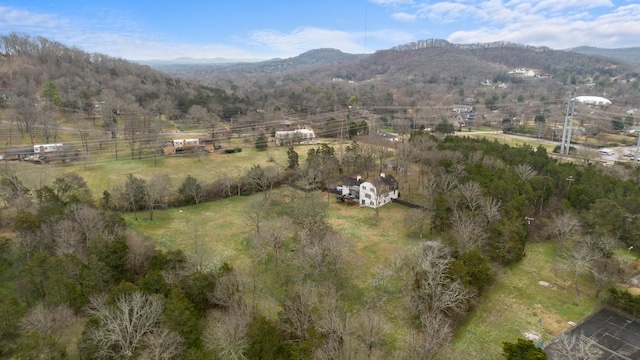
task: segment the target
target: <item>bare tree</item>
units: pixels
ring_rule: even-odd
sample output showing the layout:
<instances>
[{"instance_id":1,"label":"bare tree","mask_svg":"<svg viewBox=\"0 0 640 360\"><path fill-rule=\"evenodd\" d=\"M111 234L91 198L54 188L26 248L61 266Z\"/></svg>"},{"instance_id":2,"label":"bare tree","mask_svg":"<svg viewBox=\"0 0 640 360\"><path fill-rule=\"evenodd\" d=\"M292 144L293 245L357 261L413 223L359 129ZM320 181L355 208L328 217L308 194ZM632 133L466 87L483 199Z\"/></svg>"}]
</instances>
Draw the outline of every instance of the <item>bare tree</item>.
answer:
<instances>
[{"instance_id":1,"label":"bare tree","mask_svg":"<svg viewBox=\"0 0 640 360\"><path fill-rule=\"evenodd\" d=\"M276 173L275 168L271 166L264 168L260 167L260 165L255 165L247 172L246 176L247 180L259 191L263 191L263 198L265 202L267 199L267 192L271 187L275 179Z\"/></svg>"},{"instance_id":2,"label":"bare tree","mask_svg":"<svg viewBox=\"0 0 640 360\"><path fill-rule=\"evenodd\" d=\"M298 272L296 277L303 278L311 278L320 283L333 286L337 286L341 278L345 275L345 271L348 264L347 250L350 245L349 239L336 232L328 230L318 233L304 233L301 237L300 246L296 251L294 255L297 265Z\"/></svg>"},{"instance_id":3,"label":"bare tree","mask_svg":"<svg viewBox=\"0 0 640 360\"><path fill-rule=\"evenodd\" d=\"M132 174L128 174L123 188L114 188L113 192L121 208L126 210L130 210L134 212L134 218L138 221L137 213L145 204L146 186L147 188L146 180L135 176Z\"/></svg>"},{"instance_id":4,"label":"bare tree","mask_svg":"<svg viewBox=\"0 0 640 360\"><path fill-rule=\"evenodd\" d=\"M314 323L314 310L319 299L312 283L307 282L296 285L293 289L288 292L282 302L282 309L280 316L282 328L296 339L303 340L307 339L309 329Z\"/></svg>"},{"instance_id":5,"label":"bare tree","mask_svg":"<svg viewBox=\"0 0 640 360\"><path fill-rule=\"evenodd\" d=\"M404 222L405 226L409 229L418 229L421 240L423 237L424 231L427 226L431 223L432 219L432 212L429 211L423 208L418 208L416 209L411 209L404 218Z\"/></svg>"},{"instance_id":6,"label":"bare tree","mask_svg":"<svg viewBox=\"0 0 640 360\"><path fill-rule=\"evenodd\" d=\"M366 350L366 353L369 358L374 358L378 348L383 344L387 325L384 316L381 315L380 309L374 308L366 308L360 312L357 317L354 331L356 336L360 339Z\"/></svg>"},{"instance_id":7,"label":"bare tree","mask_svg":"<svg viewBox=\"0 0 640 360\"><path fill-rule=\"evenodd\" d=\"M133 293L119 296L113 305L109 305L105 296L96 296L90 299L88 314L95 317L97 321L96 326L89 329L87 333L88 340L97 346L97 353L93 355L98 359L119 358L132 358L138 348L142 345L143 339L146 335L156 330L157 324L163 309L163 301L159 296L146 294L138 291Z\"/></svg>"},{"instance_id":8,"label":"bare tree","mask_svg":"<svg viewBox=\"0 0 640 360\"><path fill-rule=\"evenodd\" d=\"M45 143L50 143L52 139L55 141L57 134L58 125L55 118L55 112L52 104L40 104L37 108L37 118L38 124L36 124L40 129L45 139Z\"/></svg>"},{"instance_id":9,"label":"bare tree","mask_svg":"<svg viewBox=\"0 0 640 360\"><path fill-rule=\"evenodd\" d=\"M579 305L580 294L579 283L580 277L591 272L591 266L593 261L598 259L598 254L595 254L588 243L588 242L583 243L577 242L572 248L562 251L560 261L560 268L565 271L569 272L571 274L575 292L574 304Z\"/></svg>"},{"instance_id":10,"label":"bare tree","mask_svg":"<svg viewBox=\"0 0 640 360\"><path fill-rule=\"evenodd\" d=\"M55 252L57 255L70 254L83 254L86 244L82 231L74 221L69 219L63 219L52 224L50 229L52 230L50 234L54 242Z\"/></svg>"},{"instance_id":11,"label":"bare tree","mask_svg":"<svg viewBox=\"0 0 640 360\"><path fill-rule=\"evenodd\" d=\"M569 333L565 333L557 337L553 343L549 345L550 351L554 359L561 360L585 360L598 359L603 355L603 351L597 343L587 337L582 333L579 334L571 332Z\"/></svg>"},{"instance_id":12,"label":"bare tree","mask_svg":"<svg viewBox=\"0 0 640 360\"><path fill-rule=\"evenodd\" d=\"M89 141L91 133L89 125L84 120L81 115L77 115L73 117L75 117L77 136L81 141L82 147L85 154L89 154Z\"/></svg>"},{"instance_id":13,"label":"bare tree","mask_svg":"<svg viewBox=\"0 0 640 360\"><path fill-rule=\"evenodd\" d=\"M484 223L480 217L468 211L462 211L454 209L453 213L450 219L452 226L452 235L456 238L458 247L460 252L464 253L482 246L482 243L486 236L484 232Z\"/></svg>"},{"instance_id":14,"label":"bare tree","mask_svg":"<svg viewBox=\"0 0 640 360\"><path fill-rule=\"evenodd\" d=\"M518 177L523 181L525 181L529 180L534 177L537 173L533 167L531 165L527 164L518 164L515 168L515 172Z\"/></svg>"},{"instance_id":15,"label":"bare tree","mask_svg":"<svg viewBox=\"0 0 640 360\"><path fill-rule=\"evenodd\" d=\"M446 195L450 193L454 189L458 186L458 177L451 173L445 172L441 172L438 177L438 182L441 192Z\"/></svg>"},{"instance_id":16,"label":"bare tree","mask_svg":"<svg viewBox=\"0 0 640 360\"><path fill-rule=\"evenodd\" d=\"M248 305L242 302L236 303L225 311L221 310L214 310L207 315L206 326L203 336L205 346L209 348L224 359L245 359L244 352L248 346L247 332L250 324L253 318L253 314Z\"/></svg>"},{"instance_id":17,"label":"bare tree","mask_svg":"<svg viewBox=\"0 0 640 360\"><path fill-rule=\"evenodd\" d=\"M244 302L243 295L241 291L241 279L235 270L233 270L220 275L217 279L216 285L212 291L207 295L212 304L224 308L231 308L234 306L238 306Z\"/></svg>"},{"instance_id":18,"label":"bare tree","mask_svg":"<svg viewBox=\"0 0 640 360\"><path fill-rule=\"evenodd\" d=\"M77 318L72 309L65 305L52 306L48 306L42 303L40 303L29 309L27 313L20 321L20 325L22 333L34 332L38 332L44 335L52 337L59 341L64 329L76 322Z\"/></svg>"},{"instance_id":19,"label":"bare tree","mask_svg":"<svg viewBox=\"0 0 640 360\"><path fill-rule=\"evenodd\" d=\"M411 270L404 282L410 285L409 298L411 310L420 321L420 328L423 332L417 337L416 349L420 350L421 358L426 358L432 356L441 349L451 339L453 315L464 313L467 309L468 301L472 295L459 281L453 279L449 274L449 270L452 260L449 250L444 246L438 243L426 243L417 253L416 258L411 260L407 267Z\"/></svg>"},{"instance_id":20,"label":"bare tree","mask_svg":"<svg viewBox=\"0 0 640 360\"><path fill-rule=\"evenodd\" d=\"M255 235L258 236L260 235L260 225L264 220L268 213L271 207L270 203L267 199L263 199L252 197L250 201L247 205L244 212L244 216L248 224L255 228Z\"/></svg>"},{"instance_id":21,"label":"bare tree","mask_svg":"<svg viewBox=\"0 0 640 360\"><path fill-rule=\"evenodd\" d=\"M473 181L469 181L462 184L457 188L462 194L466 202L467 207L472 211L474 211L480 207L482 203L483 195L483 191L481 185L477 182Z\"/></svg>"},{"instance_id":22,"label":"bare tree","mask_svg":"<svg viewBox=\"0 0 640 360\"><path fill-rule=\"evenodd\" d=\"M411 183L408 179L409 174L411 167L411 163L415 156L414 149L411 145L407 143L403 143L397 148L396 155L396 172L401 175L400 180L404 190L411 191L410 187Z\"/></svg>"},{"instance_id":23,"label":"bare tree","mask_svg":"<svg viewBox=\"0 0 640 360\"><path fill-rule=\"evenodd\" d=\"M128 234L125 238L128 248L128 256L127 260L128 266L138 274L142 274L145 273L153 255L156 250L156 243L148 238L138 235Z\"/></svg>"},{"instance_id":24,"label":"bare tree","mask_svg":"<svg viewBox=\"0 0 640 360\"><path fill-rule=\"evenodd\" d=\"M487 223L500 221L502 215L500 212L502 205L500 201L490 196L487 196L482 198L481 204L481 208L482 212L486 219Z\"/></svg>"},{"instance_id":25,"label":"bare tree","mask_svg":"<svg viewBox=\"0 0 640 360\"><path fill-rule=\"evenodd\" d=\"M606 234L599 236L591 235L584 238L583 246L586 246L592 252L594 259L590 264L590 271L593 276L596 286L596 297L599 297L601 291L610 286L620 269L620 265L614 255L615 249L619 248L620 244L618 240L612 236Z\"/></svg>"},{"instance_id":26,"label":"bare tree","mask_svg":"<svg viewBox=\"0 0 640 360\"><path fill-rule=\"evenodd\" d=\"M70 213L73 220L74 220L82 234L83 240L86 246L91 239L98 234L100 234L104 226L104 213L86 204L72 204Z\"/></svg>"},{"instance_id":27,"label":"bare tree","mask_svg":"<svg viewBox=\"0 0 640 360\"><path fill-rule=\"evenodd\" d=\"M592 160L596 158L598 153L594 150L587 147L577 147L576 150L576 156L577 158L582 160L584 164L590 164Z\"/></svg>"},{"instance_id":28,"label":"bare tree","mask_svg":"<svg viewBox=\"0 0 640 360\"><path fill-rule=\"evenodd\" d=\"M142 122L140 121L140 117L142 117L143 110L137 105L133 105L129 104L125 110L123 115L124 121L124 136L129 145L130 155L133 160L137 151L141 146L140 142L141 142L144 129Z\"/></svg>"},{"instance_id":29,"label":"bare tree","mask_svg":"<svg viewBox=\"0 0 640 360\"><path fill-rule=\"evenodd\" d=\"M550 232L559 242L560 247L564 247L567 239L574 236L579 235L581 228L581 224L579 218L574 214L570 212L565 212L551 219L549 229Z\"/></svg>"},{"instance_id":30,"label":"bare tree","mask_svg":"<svg viewBox=\"0 0 640 360\"><path fill-rule=\"evenodd\" d=\"M146 207L149 212L149 219L153 220L154 209L164 204L170 184L170 177L166 174L161 174L153 177L147 182L145 187L144 196Z\"/></svg>"},{"instance_id":31,"label":"bare tree","mask_svg":"<svg viewBox=\"0 0 640 360\"><path fill-rule=\"evenodd\" d=\"M23 137L25 131L29 137L32 146L34 142L37 121L38 117L37 110L35 103L36 100L32 98L22 97L17 97L13 102L16 113L18 129Z\"/></svg>"},{"instance_id":32,"label":"bare tree","mask_svg":"<svg viewBox=\"0 0 640 360\"><path fill-rule=\"evenodd\" d=\"M179 359L184 350L184 339L177 333L170 330L165 326L160 326L144 336L142 347L143 349L140 355L140 359L145 360L164 360Z\"/></svg>"}]
</instances>

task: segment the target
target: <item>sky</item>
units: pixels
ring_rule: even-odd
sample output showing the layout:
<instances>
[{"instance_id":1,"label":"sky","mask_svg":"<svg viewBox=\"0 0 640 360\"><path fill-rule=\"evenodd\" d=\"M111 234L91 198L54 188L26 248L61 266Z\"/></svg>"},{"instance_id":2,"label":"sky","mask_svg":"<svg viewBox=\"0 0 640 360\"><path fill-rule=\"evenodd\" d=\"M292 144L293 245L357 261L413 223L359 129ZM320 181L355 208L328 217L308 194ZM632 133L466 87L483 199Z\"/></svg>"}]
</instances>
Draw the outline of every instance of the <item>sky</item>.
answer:
<instances>
[{"instance_id":1,"label":"sky","mask_svg":"<svg viewBox=\"0 0 640 360\"><path fill-rule=\"evenodd\" d=\"M184 57L203 59L218 58L250 61L293 57L312 49L331 48L354 54L370 53L425 39L444 39L457 44L464 44L503 41L534 46L545 46L555 49L566 49L585 45L606 48L640 47L640 5L638 0L454 0L447 1L423 0L180 0L175 1L119 0L102 1L0 0L0 35L15 33L44 37L92 53L99 53L130 60L174 59Z\"/></svg>"}]
</instances>

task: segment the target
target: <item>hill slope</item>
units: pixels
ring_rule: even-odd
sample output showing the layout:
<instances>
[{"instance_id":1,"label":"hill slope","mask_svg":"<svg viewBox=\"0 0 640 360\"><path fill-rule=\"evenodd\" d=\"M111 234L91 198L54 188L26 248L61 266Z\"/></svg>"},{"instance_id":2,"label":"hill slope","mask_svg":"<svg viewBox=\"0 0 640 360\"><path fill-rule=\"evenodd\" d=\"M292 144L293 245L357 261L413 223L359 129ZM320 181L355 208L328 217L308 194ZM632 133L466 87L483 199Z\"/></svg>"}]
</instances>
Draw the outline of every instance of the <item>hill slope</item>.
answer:
<instances>
[{"instance_id":1,"label":"hill slope","mask_svg":"<svg viewBox=\"0 0 640 360\"><path fill-rule=\"evenodd\" d=\"M621 48L613 49L600 48L587 46L583 46L581 47L573 48L568 50L568 51L576 53L591 55L596 55L611 58L617 59L631 63L631 64L640 65L640 47Z\"/></svg>"}]
</instances>

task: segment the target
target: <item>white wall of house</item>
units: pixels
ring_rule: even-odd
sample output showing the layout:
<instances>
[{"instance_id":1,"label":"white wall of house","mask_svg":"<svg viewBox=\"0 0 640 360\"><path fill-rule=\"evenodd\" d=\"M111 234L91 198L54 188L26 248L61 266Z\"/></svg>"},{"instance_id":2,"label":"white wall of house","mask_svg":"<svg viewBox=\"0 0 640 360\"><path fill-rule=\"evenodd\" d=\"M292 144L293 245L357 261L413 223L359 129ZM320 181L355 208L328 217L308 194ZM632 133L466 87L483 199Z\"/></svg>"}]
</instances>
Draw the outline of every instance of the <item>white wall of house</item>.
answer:
<instances>
[{"instance_id":1,"label":"white wall of house","mask_svg":"<svg viewBox=\"0 0 640 360\"><path fill-rule=\"evenodd\" d=\"M382 192L378 193L376 187L373 183L366 181L368 182L363 182L360 186L360 196L359 203L361 206L365 206L375 208L382 206L389 203L394 199L398 199L398 189L386 192Z\"/></svg>"}]
</instances>

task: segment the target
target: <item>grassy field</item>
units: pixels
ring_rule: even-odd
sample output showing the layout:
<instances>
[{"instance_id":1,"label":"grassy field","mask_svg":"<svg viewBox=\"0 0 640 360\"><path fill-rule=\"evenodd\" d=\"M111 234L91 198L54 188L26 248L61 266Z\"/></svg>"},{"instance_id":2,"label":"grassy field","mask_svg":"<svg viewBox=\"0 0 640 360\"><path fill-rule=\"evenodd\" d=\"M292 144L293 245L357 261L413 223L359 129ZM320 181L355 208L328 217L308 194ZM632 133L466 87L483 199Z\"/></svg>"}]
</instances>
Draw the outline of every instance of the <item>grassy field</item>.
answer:
<instances>
[{"instance_id":1,"label":"grassy field","mask_svg":"<svg viewBox=\"0 0 640 360\"><path fill-rule=\"evenodd\" d=\"M503 341L514 341L525 332L537 332L546 341L569 327L568 321L578 322L593 311L596 301L587 284L582 284L582 294L579 307L573 304L575 292L567 276L556 271L556 250L554 244L548 243L528 244L527 255L521 263L501 271L494 286L488 290L477 307L472 312L467 323L460 329L455 341L440 359L495 359L500 357ZM188 255L201 257L212 263L227 261L246 275L256 271L246 244L254 229L242 219L242 213L252 197L234 197L196 206L156 211L155 221L141 220L135 221L130 213L127 220L133 231L156 240L158 245L170 249L182 248ZM329 222L351 241L349 256L354 273L354 282L360 290L366 292L376 269L382 267L397 256L402 256L419 243L419 239L407 236L407 232L401 225L407 209L398 205L382 207L379 218L372 209L361 208L354 204L341 203L329 198ZM389 306L383 310L394 319L393 328L388 330L396 342L407 330L405 320ZM278 295L266 287L273 282L261 277L258 293L271 298L274 305ZM273 192L271 196L280 197L286 189L282 188ZM538 281L549 282L553 287L539 286Z\"/></svg>"},{"instance_id":2,"label":"grassy field","mask_svg":"<svg viewBox=\"0 0 640 360\"><path fill-rule=\"evenodd\" d=\"M253 143L245 143L236 138L232 142L225 144L225 148L242 147L242 152L227 154L218 151L214 153L204 153L200 156L166 156L160 155L148 157L141 159L131 159L126 149L120 149L117 161L110 149L104 149L88 160L71 161L65 164L56 163L41 165L37 165L26 162L10 162L5 164L11 167L27 181L27 185L38 187L66 173L76 173L84 178L97 199L101 197L102 192L124 184L126 177L130 174L147 179L157 175L167 174L170 178L172 190L178 189L183 179L190 175L205 183L209 183L226 176L233 179L242 176L254 165L271 166L284 170L288 165L287 154L287 147L270 146L267 151L257 151ZM300 145L295 148L299 155L299 161L303 164L308 149L320 145Z\"/></svg>"},{"instance_id":3,"label":"grassy field","mask_svg":"<svg viewBox=\"0 0 640 360\"><path fill-rule=\"evenodd\" d=\"M548 152L551 152L556 145L557 144L546 141L539 141L536 139L514 136L507 135L500 132L493 132L489 133L485 132L460 132L455 134L458 136L467 136L471 138L485 138L491 140L495 140L502 143L512 146L521 146L525 144L535 148L541 145L546 148Z\"/></svg>"},{"instance_id":4,"label":"grassy field","mask_svg":"<svg viewBox=\"0 0 640 360\"><path fill-rule=\"evenodd\" d=\"M527 244L527 256L515 266L503 270L497 277L495 285L488 290L463 327L459 329L456 339L449 349L441 355L439 359L499 359L502 352L502 342L514 342L526 332L538 333L546 343L554 336L570 328L569 321L578 322L590 314L598 304L591 289L592 285L582 283L579 305L574 305L575 290L568 276L556 271L556 246L552 243ZM551 287L538 285L539 280L547 282Z\"/></svg>"}]
</instances>

